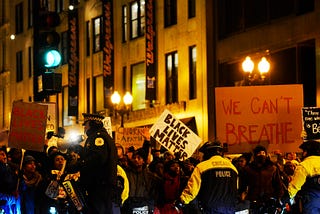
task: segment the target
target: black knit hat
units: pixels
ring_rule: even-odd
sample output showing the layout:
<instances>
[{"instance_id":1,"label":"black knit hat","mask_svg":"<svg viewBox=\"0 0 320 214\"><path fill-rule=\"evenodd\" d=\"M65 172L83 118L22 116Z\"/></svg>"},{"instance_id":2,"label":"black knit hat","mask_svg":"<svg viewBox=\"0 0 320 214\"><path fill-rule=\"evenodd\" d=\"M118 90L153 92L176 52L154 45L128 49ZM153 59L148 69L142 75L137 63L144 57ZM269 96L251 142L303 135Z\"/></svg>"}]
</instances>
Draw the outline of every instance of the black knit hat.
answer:
<instances>
[{"instance_id":1,"label":"black knit hat","mask_svg":"<svg viewBox=\"0 0 320 214\"><path fill-rule=\"evenodd\" d=\"M147 161L147 154L143 148L140 148L134 151L134 156L137 155L138 155L142 158L143 158L144 161Z\"/></svg>"},{"instance_id":2,"label":"black knit hat","mask_svg":"<svg viewBox=\"0 0 320 214\"><path fill-rule=\"evenodd\" d=\"M180 162L178 160L174 159L173 159L171 160L170 160L166 162L164 167L165 171L167 171L168 172L171 166L172 165L176 163L178 163L180 167Z\"/></svg>"},{"instance_id":3,"label":"black knit hat","mask_svg":"<svg viewBox=\"0 0 320 214\"><path fill-rule=\"evenodd\" d=\"M24 158L23 163L23 165L27 164L33 161L35 162L36 161L34 157L30 155L26 155Z\"/></svg>"},{"instance_id":4,"label":"black knit hat","mask_svg":"<svg viewBox=\"0 0 320 214\"><path fill-rule=\"evenodd\" d=\"M257 145L253 150L253 154L256 155L260 152L263 151L265 151L267 154L267 150L264 146L260 145Z\"/></svg>"}]
</instances>

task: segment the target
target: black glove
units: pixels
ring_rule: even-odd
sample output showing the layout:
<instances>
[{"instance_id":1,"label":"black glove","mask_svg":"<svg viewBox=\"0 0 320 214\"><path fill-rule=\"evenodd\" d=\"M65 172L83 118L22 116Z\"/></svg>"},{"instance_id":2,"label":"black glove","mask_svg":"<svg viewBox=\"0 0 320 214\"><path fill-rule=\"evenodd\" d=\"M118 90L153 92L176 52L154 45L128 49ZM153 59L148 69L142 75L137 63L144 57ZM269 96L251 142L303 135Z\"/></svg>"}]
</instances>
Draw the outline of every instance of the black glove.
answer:
<instances>
[{"instance_id":1,"label":"black glove","mask_svg":"<svg viewBox=\"0 0 320 214\"><path fill-rule=\"evenodd\" d=\"M175 208L177 212L179 212L186 206L179 200L178 200L174 202L174 208Z\"/></svg>"}]
</instances>

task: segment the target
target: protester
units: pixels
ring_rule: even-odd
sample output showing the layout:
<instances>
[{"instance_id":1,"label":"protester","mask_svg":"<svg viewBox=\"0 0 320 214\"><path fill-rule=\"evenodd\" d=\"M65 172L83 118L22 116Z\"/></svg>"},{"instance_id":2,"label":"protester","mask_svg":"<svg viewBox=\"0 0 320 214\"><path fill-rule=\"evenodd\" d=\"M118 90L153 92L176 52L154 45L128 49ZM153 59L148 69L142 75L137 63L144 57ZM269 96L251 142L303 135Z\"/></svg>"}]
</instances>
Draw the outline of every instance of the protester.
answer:
<instances>
[{"instance_id":1,"label":"protester","mask_svg":"<svg viewBox=\"0 0 320 214\"><path fill-rule=\"evenodd\" d=\"M291 199L295 197L298 191L302 198L303 213L308 214L320 213L320 152L320 143L316 141L310 140L302 143L299 148L303 150L303 160L296 168L292 180L289 184L288 188L288 192Z\"/></svg>"},{"instance_id":2,"label":"protester","mask_svg":"<svg viewBox=\"0 0 320 214\"><path fill-rule=\"evenodd\" d=\"M22 167L22 176L20 185L19 190L21 197L21 212L24 214L28 214L43 213L48 211L46 207L43 206L46 199L45 193L45 185L43 177L37 170L37 165L36 161L34 157L29 155L25 155Z\"/></svg>"},{"instance_id":3,"label":"protester","mask_svg":"<svg viewBox=\"0 0 320 214\"><path fill-rule=\"evenodd\" d=\"M163 157L164 163L165 163L171 160L175 159L175 155L170 151L165 151L163 155Z\"/></svg>"},{"instance_id":4,"label":"protester","mask_svg":"<svg viewBox=\"0 0 320 214\"><path fill-rule=\"evenodd\" d=\"M5 213L14 214L20 214L20 198L17 191L18 177L16 173L14 171L8 164L6 147L1 147L0 150L0 195L1 207L4 211Z\"/></svg>"},{"instance_id":5,"label":"protester","mask_svg":"<svg viewBox=\"0 0 320 214\"><path fill-rule=\"evenodd\" d=\"M162 158L155 158L157 159L153 159L153 160L148 166L149 170L157 177L160 179L162 179L164 174L164 162Z\"/></svg>"},{"instance_id":6,"label":"protester","mask_svg":"<svg viewBox=\"0 0 320 214\"><path fill-rule=\"evenodd\" d=\"M126 172L129 182L129 198L125 202L122 211L123 214L130 214L139 212L146 213L153 213L155 208L154 206L156 201L158 197L158 189L157 189L160 185L160 180L151 172L149 170L146 164L148 156L146 152L143 148L139 148L133 153L132 160L132 164L127 168Z\"/></svg>"},{"instance_id":7,"label":"protester","mask_svg":"<svg viewBox=\"0 0 320 214\"><path fill-rule=\"evenodd\" d=\"M87 198L89 213L100 214L98 213L105 214L112 213L112 198L114 197L117 177L117 150L114 141L103 126L103 121L104 117L100 115L90 114L83 114L84 118L84 131L88 138L86 140L82 156L81 167L80 171L81 175L81 182L88 194Z\"/></svg>"},{"instance_id":8,"label":"protester","mask_svg":"<svg viewBox=\"0 0 320 214\"><path fill-rule=\"evenodd\" d=\"M285 161L288 162L292 162L296 167L301 161L297 156L296 152L290 152L286 154Z\"/></svg>"},{"instance_id":9,"label":"protester","mask_svg":"<svg viewBox=\"0 0 320 214\"><path fill-rule=\"evenodd\" d=\"M282 176L283 176L283 180L286 187L288 187L288 184L292 181L293 175L297 165L296 165L293 163L289 161L284 164Z\"/></svg>"},{"instance_id":10,"label":"protester","mask_svg":"<svg viewBox=\"0 0 320 214\"><path fill-rule=\"evenodd\" d=\"M207 142L198 150L203 153L203 161L196 166L186 186L181 195L179 200L175 203L175 207L179 210L183 208L185 204L188 204L196 198L198 199L199 207L202 211L202 213L215 214L219 213L228 214L235 214L235 208L237 195L238 173L234 165L227 159L223 158L223 148L220 142L216 141L217 142Z\"/></svg>"},{"instance_id":11,"label":"protester","mask_svg":"<svg viewBox=\"0 0 320 214\"><path fill-rule=\"evenodd\" d=\"M16 174L18 174L18 172L20 169L21 160L22 156L22 150L20 149L14 148L10 148L7 154L7 163L10 167L11 169L15 171Z\"/></svg>"},{"instance_id":12,"label":"protester","mask_svg":"<svg viewBox=\"0 0 320 214\"><path fill-rule=\"evenodd\" d=\"M78 211L86 211L84 196L85 193L83 192L79 182L80 176L80 172L68 172L68 169L66 167L67 164L66 155L60 152L56 152L51 155L52 170L51 171L51 181L49 185L46 190L47 196L51 198L55 201L55 206L59 214L60 213L64 213L73 214L78 213ZM54 192L55 189L59 191Z\"/></svg>"},{"instance_id":13,"label":"protester","mask_svg":"<svg viewBox=\"0 0 320 214\"><path fill-rule=\"evenodd\" d=\"M162 184L160 187L160 196L157 205L161 213L171 214L182 213L182 210L181 212L177 212L172 205L176 200L178 200L181 193L186 184L186 180L184 180L183 174L181 170L180 163L178 160L169 160L165 165L164 170L164 174Z\"/></svg>"},{"instance_id":14,"label":"protester","mask_svg":"<svg viewBox=\"0 0 320 214\"><path fill-rule=\"evenodd\" d=\"M240 177L240 194L245 195L244 199L250 200L250 208L254 214L259 214L265 212L270 212L274 211L277 201L283 196L284 190L284 185L282 181L279 168L273 163L267 155L267 151L265 147L259 145L254 148L253 153L253 161L243 169L243 173Z\"/></svg>"},{"instance_id":15,"label":"protester","mask_svg":"<svg viewBox=\"0 0 320 214\"><path fill-rule=\"evenodd\" d=\"M45 192L48 197L52 199L49 203L54 205L59 213L62 213L67 211L68 209L67 205L68 205L67 195L63 188L62 183L60 180L62 176L64 173L66 162L65 155L58 151L51 153L51 154L49 158L50 162L49 168L50 172L49 176L48 174L49 182L47 182L47 186L48 185Z\"/></svg>"},{"instance_id":16,"label":"protester","mask_svg":"<svg viewBox=\"0 0 320 214\"><path fill-rule=\"evenodd\" d=\"M82 148L82 147L78 145L74 145L70 147L69 147L68 151L66 155L67 159L66 170L68 173L75 173L79 171L79 165L81 160L80 157L82 156L80 156Z\"/></svg>"}]
</instances>

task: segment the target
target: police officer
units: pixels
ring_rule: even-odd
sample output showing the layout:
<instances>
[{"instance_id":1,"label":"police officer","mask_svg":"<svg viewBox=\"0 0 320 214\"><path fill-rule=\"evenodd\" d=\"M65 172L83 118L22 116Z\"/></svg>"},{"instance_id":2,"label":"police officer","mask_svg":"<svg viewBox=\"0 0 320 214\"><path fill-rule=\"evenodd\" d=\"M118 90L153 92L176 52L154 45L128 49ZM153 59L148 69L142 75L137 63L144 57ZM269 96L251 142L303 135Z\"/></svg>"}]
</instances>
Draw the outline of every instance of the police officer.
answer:
<instances>
[{"instance_id":1,"label":"police officer","mask_svg":"<svg viewBox=\"0 0 320 214\"><path fill-rule=\"evenodd\" d=\"M303 150L303 156L304 160L299 164L295 170L292 181L289 184L288 189L289 195L291 199L295 197L298 192L302 196L303 212L307 214L320 213L320 142L309 140L302 143L299 148Z\"/></svg>"},{"instance_id":2,"label":"police officer","mask_svg":"<svg viewBox=\"0 0 320 214\"><path fill-rule=\"evenodd\" d=\"M180 201L175 202L176 209L182 209L186 203L187 205L197 197L201 205L201 209L203 209L203 213L212 214L222 213L225 214L234 214L237 196L238 172L234 165L227 159L223 158L223 148L220 142L216 141L217 142L207 142L198 150L203 153L203 161L201 162L195 167L186 187L183 191L180 197Z\"/></svg>"},{"instance_id":3,"label":"police officer","mask_svg":"<svg viewBox=\"0 0 320 214\"><path fill-rule=\"evenodd\" d=\"M114 189L116 185L117 169L117 152L114 140L111 137L103 126L103 116L94 114L83 114L84 118L84 130L87 137L82 155L82 159L80 173L81 182L87 193L89 213L99 214L97 213L105 214L112 213L112 199L114 196Z\"/></svg>"}]
</instances>

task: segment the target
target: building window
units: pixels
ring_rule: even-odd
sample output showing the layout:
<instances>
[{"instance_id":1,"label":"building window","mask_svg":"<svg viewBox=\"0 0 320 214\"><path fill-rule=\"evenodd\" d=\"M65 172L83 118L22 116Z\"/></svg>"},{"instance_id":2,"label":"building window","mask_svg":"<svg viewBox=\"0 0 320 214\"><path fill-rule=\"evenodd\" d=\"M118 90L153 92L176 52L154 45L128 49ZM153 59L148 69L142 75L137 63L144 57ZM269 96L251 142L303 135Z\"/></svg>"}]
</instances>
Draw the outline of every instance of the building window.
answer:
<instances>
[{"instance_id":1,"label":"building window","mask_svg":"<svg viewBox=\"0 0 320 214\"><path fill-rule=\"evenodd\" d=\"M146 73L145 69L146 69L145 63L141 63L133 65L132 64L131 70L132 84L132 96L134 97L132 105L132 109L135 110L145 109L145 105L146 85Z\"/></svg>"},{"instance_id":2,"label":"building window","mask_svg":"<svg viewBox=\"0 0 320 214\"><path fill-rule=\"evenodd\" d=\"M65 31L61 33L61 51L62 59L61 64L63 65L68 64L68 48L69 46L68 31Z\"/></svg>"},{"instance_id":3,"label":"building window","mask_svg":"<svg viewBox=\"0 0 320 214\"><path fill-rule=\"evenodd\" d=\"M23 56L22 51L20 51L16 53L16 82L19 82L23 80L23 58L22 60Z\"/></svg>"},{"instance_id":4,"label":"building window","mask_svg":"<svg viewBox=\"0 0 320 214\"><path fill-rule=\"evenodd\" d=\"M86 113L90 113L91 106L90 106L91 104L90 100L91 96L90 89L91 82L89 77L86 81L86 101L87 109Z\"/></svg>"},{"instance_id":5,"label":"building window","mask_svg":"<svg viewBox=\"0 0 320 214\"><path fill-rule=\"evenodd\" d=\"M177 0L164 0L165 3L164 8L164 17L165 27L168 27L177 24Z\"/></svg>"},{"instance_id":6,"label":"building window","mask_svg":"<svg viewBox=\"0 0 320 214\"><path fill-rule=\"evenodd\" d=\"M1 41L0 44L0 70L1 68L0 73L3 73L5 70L5 65L6 49L6 43L3 41Z\"/></svg>"},{"instance_id":7,"label":"building window","mask_svg":"<svg viewBox=\"0 0 320 214\"><path fill-rule=\"evenodd\" d=\"M18 4L17 4L15 8L15 20L16 34L19 34L23 32L23 4L22 2Z\"/></svg>"},{"instance_id":8,"label":"building window","mask_svg":"<svg viewBox=\"0 0 320 214\"><path fill-rule=\"evenodd\" d=\"M166 104L169 104L174 103L178 101L178 54L177 52L173 52L166 55Z\"/></svg>"},{"instance_id":9,"label":"building window","mask_svg":"<svg viewBox=\"0 0 320 214\"><path fill-rule=\"evenodd\" d=\"M29 73L28 71L29 77L29 78L32 77L32 67L33 57L32 59L33 55L32 47L28 47L28 67Z\"/></svg>"},{"instance_id":10,"label":"building window","mask_svg":"<svg viewBox=\"0 0 320 214\"><path fill-rule=\"evenodd\" d=\"M130 4L130 12L131 10L130 17L130 38L133 39L144 35L145 25L145 0L137 0L139 1L135 1Z\"/></svg>"},{"instance_id":11,"label":"building window","mask_svg":"<svg viewBox=\"0 0 320 214\"><path fill-rule=\"evenodd\" d=\"M196 16L196 0L188 0L188 18L192 18Z\"/></svg>"},{"instance_id":12,"label":"building window","mask_svg":"<svg viewBox=\"0 0 320 214\"><path fill-rule=\"evenodd\" d=\"M98 17L93 19L93 53L94 53L98 52L102 50L101 48L102 38L102 17Z\"/></svg>"},{"instance_id":13,"label":"building window","mask_svg":"<svg viewBox=\"0 0 320 214\"><path fill-rule=\"evenodd\" d=\"M68 114L69 102L68 104L69 96L69 87L63 87L62 92L62 102L63 110L62 108L63 120L63 126L68 126L72 125L72 119L71 121Z\"/></svg>"},{"instance_id":14,"label":"building window","mask_svg":"<svg viewBox=\"0 0 320 214\"><path fill-rule=\"evenodd\" d=\"M95 76L93 85L94 91L93 95L94 103L94 109L93 107L94 112L98 112L104 110L104 97L103 80L103 76L101 75L96 77Z\"/></svg>"},{"instance_id":15,"label":"building window","mask_svg":"<svg viewBox=\"0 0 320 214\"><path fill-rule=\"evenodd\" d=\"M189 48L189 99L196 99L197 97L197 76L196 67L197 57L196 46L192 46L190 47Z\"/></svg>"},{"instance_id":16,"label":"building window","mask_svg":"<svg viewBox=\"0 0 320 214\"><path fill-rule=\"evenodd\" d=\"M218 23L219 39L222 39L232 35L235 33L244 31L249 28L259 25L266 24L270 23L272 20L295 15L299 15L307 13L314 11L314 0L296 0L298 1L286 0L279 1L275 0L262 0L258 1L248 0L243 1L225 0L218 0L216 4L218 16Z\"/></svg>"},{"instance_id":17,"label":"building window","mask_svg":"<svg viewBox=\"0 0 320 214\"><path fill-rule=\"evenodd\" d=\"M31 28L33 25L33 0L28 0L28 28Z\"/></svg>"},{"instance_id":18,"label":"building window","mask_svg":"<svg viewBox=\"0 0 320 214\"><path fill-rule=\"evenodd\" d=\"M0 0L0 3L2 6L0 10L1 10L0 13L0 26L1 26L5 23L6 19L7 15L6 17L7 12L6 9L6 4L9 4L9 1L5 0Z\"/></svg>"},{"instance_id":19,"label":"building window","mask_svg":"<svg viewBox=\"0 0 320 214\"><path fill-rule=\"evenodd\" d=\"M127 21L128 17L127 7L125 4L122 8L122 42L126 42L128 37L127 38L128 34L128 25Z\"/></svg>"},{"instance_id":20,"label":"building window","mask_svg":"<svg viewBox=\"0 0 320 214\"><path fill-rule=\"evenodd\" d=\"M0 127L4 127L5 123L5 107L4 109L5 101L5 94L3 90L0 90L0 113L1 111L0 116Z\"/></svg>"},{"instance_id":21,"label":"building window","mask_svg":"<svg viewBox=\"0 0 320 214\"><path fill-rule=\"evenodd\" d=\"M86 24L86 56L90 56L90 34L91 36L90 29L90 21L87 21Z\"/></svg>"}]
</instances>

